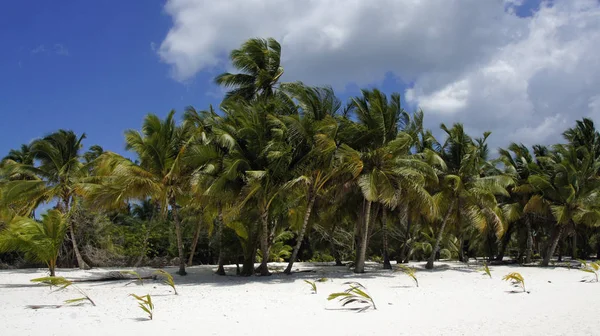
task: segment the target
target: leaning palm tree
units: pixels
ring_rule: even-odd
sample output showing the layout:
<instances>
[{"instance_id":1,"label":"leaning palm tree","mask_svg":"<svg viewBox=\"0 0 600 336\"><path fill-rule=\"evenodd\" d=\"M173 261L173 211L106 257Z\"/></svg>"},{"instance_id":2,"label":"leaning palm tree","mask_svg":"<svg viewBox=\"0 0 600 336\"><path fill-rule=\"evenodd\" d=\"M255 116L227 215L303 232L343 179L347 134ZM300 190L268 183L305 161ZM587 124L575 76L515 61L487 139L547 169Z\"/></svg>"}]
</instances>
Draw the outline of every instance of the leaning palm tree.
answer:
<instances>
[{"instance_id":1,"label":"leaning palm tree","mask_svg":"<svg viewBox=\"0 0 600 336\"><path fill-rule=\"evenodd\" d=\"M189 191L191 168L186 165L183 157L191 142L191 138L185 128L177 126L174 119L174 111L171 111L163 121L156 115L150 114L145 118L141 133L134 130L128 130L125 134L127 150L131 150L137 154L139 164L112 152L105 152L98 159L96 170L96 181L86 185L86 195L91 205L107 207L118 207L122 206L131 199L143 200L149 198L158 205L165 217L169 208L175 228L179 261L179 275L186 275L181 222L179 211L180 205L178 200L186 195Z\"/></svg>"},{"instance_id":2,"label":"leaning palm tree","mask_svg":"<svg viewBox=\"0 0 600 336\"><path fill-rule=\"evenodd\" d=\"M253 38L247 41L238 49L233 50L230 54L230 59L233 66L241 72L236 74L228 73L223 73L215 78L215 82L219 85L232 89L226 95L225 100L235 97L249 100L257 96L268 97L274 95L274 87L283 73L283 69L280 65L281 51L281 46L276 40L272 38L267 39Z\"/></svg>"},{"instance_id":3,"label":"leaning palm tree","mask_svg":"<svg viewBox=\"0 0 600 336\"><path fill-rule=\"evenodd\" d=\"M47 264L51 277L55 276L56 265L60 249L63 243L68 226L64 217L59 210L51 210L47 213L42 215L42 219L39 222L31 218L23 217L16 217L11 220L6 228L0 231L0 252L16 251L23 252L26 258L32 261L39 261Z\"/></svg>"},{"instance_id":4,"label":"leaning palm tree","mask_svg":"<svg viewBox=\"0 0 600 336\"><path fill-rule=\"evenodd\" d=\"M334 156L337 146L335 140L338 127L335 118L341 107L341 103L331 88L308 87L301 83L282 84L282 90L298 103L298 114L279 116L285 125L288 135L288 140L296 150L296 154L292 166L292 178L286 185L301 189L306 196L306 207L299 232L287 267L284 272L289 275L296 259L306 232L314 205L317 198L323 195L329 185L334 181L337 174L334 164Z\"/></svg>"},{"instance_id":5,"label":"leaning palm tree","mask_svg":"<svg viewBox=\"0 0 600 336\"><path fill-rule=\"evenodd\" d=\"M85 134L78 137L73 131L60 130L32 143L31 148L35 160L39 161L39 165L23 164L15 162L4 164L5 174L13 176L17 175L21 178L8 181L3 184L1 201L3 206L7 206L16 210L18 214L29 216L38 205L44 202L56 201L56 208L67 216L72 247L79 267L84 269L89 267L84 261L80 253L78 245L75 224L68 215L71 209L79 199L82 184L88 176L89 167L81 162L80 152Z\"/></svg>"}]
</instances>

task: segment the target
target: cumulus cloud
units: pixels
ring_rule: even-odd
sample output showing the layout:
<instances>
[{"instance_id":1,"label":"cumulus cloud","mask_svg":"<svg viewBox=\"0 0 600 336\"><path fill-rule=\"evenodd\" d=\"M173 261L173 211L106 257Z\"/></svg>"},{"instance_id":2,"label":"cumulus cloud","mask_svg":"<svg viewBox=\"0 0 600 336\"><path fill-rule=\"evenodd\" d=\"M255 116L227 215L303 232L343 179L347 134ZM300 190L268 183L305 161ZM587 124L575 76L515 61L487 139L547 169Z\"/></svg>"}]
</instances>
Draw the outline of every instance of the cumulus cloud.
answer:
<instances>
[{"instance_id":1,"label":"cumulus cloud","mask_svg":"<svg viewBox=\"0 0 600 336\"><path fill-rule=\"evenodd\" d=\"M224 69L227 53L250 37L275 37L282 43L283 51L284 80L301 80L311 84L331 84L340 89L351 83L359 85L378 84L388 72L412 86L403 93L411 105L425 110L429 127L436 127L441 122L463 122L468 129L478 133L488 130L493 132L492 145L505 145L508 140L521 141L529 145L539 142L556 142L561 131L582 116L600 117L600 61L597 56L600 49L600 6L597 0L558 0L542 4L531 17L519 17L515 13L524 0L447 0L443 1L397 0L240 0L219 1L198 0L168 0L164 10L173 18L173 25L158 49L161 59L171 66L174 78L184 81L205 70Z\"/></svg>"}]
</instances>

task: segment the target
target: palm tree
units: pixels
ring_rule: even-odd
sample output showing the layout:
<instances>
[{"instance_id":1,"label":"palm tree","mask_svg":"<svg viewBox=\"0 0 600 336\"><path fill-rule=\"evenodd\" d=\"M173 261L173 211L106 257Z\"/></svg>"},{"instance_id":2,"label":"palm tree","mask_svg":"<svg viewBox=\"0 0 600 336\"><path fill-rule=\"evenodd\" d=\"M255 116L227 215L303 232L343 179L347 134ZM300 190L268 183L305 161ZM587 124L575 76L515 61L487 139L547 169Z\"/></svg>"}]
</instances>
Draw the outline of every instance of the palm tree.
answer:
<instances>
[{"instance_id":1,"label":"palm tree","mask_svg":"<svg viewBox=\"0 0 600 336\"><path fill-rule=\"evenodd\" d=\"M511 143L506 149L499 148L500 159L505 167L505 174L512 177L515 181L515 185L508 188L510 196L506 204L503 205L506 220L510 223L502 238L502 244L496 260L502 260L512 232L513 223L518 221L525 225L526 239L526 245L524 255L524 262L530 264L533 250L532 221L532 209L538 208L539 203L539 199L535 197L533 188L528 182L528 177L540 170L533 158L528 148L522 144Z\"/></svg>"},{"instance_id":2,"label":"palm tree","mask_svg":"<svg viewBox=\"0 0 600 336\"><path fill-rule=\"evenodd\" d=\"M11 149L7 155L1 160L4 162L9 160L21 164L33 166L34 162L34 154L32 150L31 145L24 144L18 149Z\"/></svg>"},{"instance_id":3,"label":"palm tree","mask_svg":"<svg viewBox=\"0 0 600 336\"><path fill-rule=\"evenodd\" d=\"M354 124L344 120L341 133L347 136L347 142L338 147L338 155L341 161L342 169L348 172L360 189L364 198L362 214L357 227L359 237L359 248L356 254L355 273L364 273L364 271L370 226L379 212L373 212L373 204L377 203L385 207L394 208L400 201L402 194L399 190L404 190L405 195L410 193L420 200L423 207L431 204L430 194L424 189L427 178L437 179L431 167L419 159L410 155L409 150L413 144L413 139L409 134L401 131L408 124L409 116L400 106L400 98L399 94L393 94L389 100L381 91L375 89L371 91L363 90L363 96L352 99L352 110L356 115L358 123Z\"/></svg>"},{"instance_id":4,"label":"palm tree","mask_svg":"<svg viewBox=\"0 0 600 336\"><path fill-rule=\"evenodd\" d=\"M198 146L194 146L186 153L186 162L191 166L197 168L192 177L192 188L196 195L196 199L204 204L206 212L214 216L213 221L216 225L216 237L218 253L218 266L216 274L221 275L226 275L224 268L225 257L223 243L223 231L226 225L224 218L224 207L231 207L236 194L240 192L241 184L237 175L229 176L225 170L225 161L230 151L236 147L230 142L223 142L224 137L219 137L218 134L223 135L218 128L224 122L211 106L208 111L198 111L191 107L187 108L184 117L184 122L190 126L198 141ZM197 242L198 235L196 233L191 251L190 262Z\"/></svg>"},{"instance_id":5,"label":"palm tree","mask_svg":"<svg viewBox=\"0 0 600 336\"><path fill-rule=\"evenodd\" d=\"M271 38L266 39L252 38L245 42L240 49L233 50L230 54L230 59L234 67L241 72L236 74L228 73L223 73L215 78L216 85L217 84L233 90L226 93L225 100L235 97L249 100L257 96L268 97L273 96L274 92L274 88L283 73L283 69L280 65L281 51L281 46L275 39Z\"/></svg>"},{"instance_id":6,"label":"palm tree","mask_svg":"<svg viewBox=\"0 0 600 336\"><path fill-rule=\"evenodd\" d=\"M289 135L289 140L295 149L297 159L292 162L293 178L287 183L287 187L295 186L301 187L306 197L306 208L294 248L284 273L290 274L304 238L316 199L323 194L327 187L334 179L337 173L333 164L334 155L337 148L335 140L337 128L337 122L335 118L341 107L341 103L331 88L308 87L299 82L282 85L282 90L298 103L298 114L279 117L284 123Z\"/></svg>"},{"instance_id":7,"label":"palm tree","mask_svg":"<svg viewBox=\"0 0 600 336\"><path fill-rule=\"evenodd\" d=\"M120 207L131 199L143 200L149 197L162 210L163 216L167 217L167 210L170 209L172 218L175 228L179 261L179 275L186 275L183 241L182 236L179 199L184 197L189 193L191 168L187 166L183 158L190 144L190 137L186 129L177 126L174 119L175 111L171 111L164 120L153 114L146 115L141 132L129 129L125 134L127 150L131 150L137 154L139 164L112 152L105 152L99 157L96 172L98 178L97 183L87 185L86 195L92 205L108 207Z\"/></svg>"},{"instance_id":8,"label":"palm tree","mask_svg":"<svg viewBox=\"0 0 600 336\"><path fill-rule=\"evenodd\" d=\"M35 160L39 161L39 166L34 166L30 164L11 163L5 165L5 170L12 174L19 174L23 178L4 182L2 202L9 207L18 209L18 213L28 215L41 203L46 202L56 201L56 208L62 212L67 218L72 245L79 267L83 269L89 268L81 256L77 242L74 223L69 216L70 210L78 200L82 184L89 173L89 168L81 162L80 152L85 134L79 137L72 131L60 130L41 139L34 141L31 146L31 151Z\"/></svg>"},{"instance_id":9,"label":"palm tree","mask_svg":"<svg viewBox=\"0 0 600 336\"><path fill-rule=\"evenodd\" d=\"M487 165L486 159L487 149L485 142L490 133L485 132L483 138L474 140L464 132L462 124L456 124L449 130L443 123L441 128L447 133L447 138L442 150L442 155L449 169L441 178L440 190L434 197L440 213L444 214L441 220L441 224L430 256L426 265L427 269L433 269L435 258L440 246L447 225L451 223L458 225L465 224L478 228L481 233L491 227L495 232L497 237L501 236L504 228L502 211L496 199L496 195L509 196L505 188L512 184L512 179L506 176L493 176L481 177L482 168Z\"/></svg>"},{"instance_id":10,"label":"palm tree","mask_svg":"<svg viewBox=\"0 0 600 336\"><path fill-rule=\"evenodd\" d=\"M25 257L30 260L44 262L48 267L51 277L55 276L56 265L59 252L63 242L68 226L64 217L59 210L51 210L44 214L39 222L31 218L23 217L14 217L7 227L0 232L0 252L17 251L25 253Z\"/></svg>"},{"instance_id":11,"label":"palm tree","mask_svg":"<svg viewBox=\"0 0 600 336\"><path fill-rule=\"evenodd\" d=\"M542 198L549 206L555 222L554 231L549 245L541 265L548 266L549 262L555 251L558 244L566 229L575 230L577 225L584 225L593 226L600 221L600 200L598 193L600 186L600 180L598 175L600 168L600 162L594 159L593 154L586 148L582 147L576 148L570 145L556 145L552 155L539 158L544 162L546 169L529 177L528 182L541 194Z\"/></svg>"}]
</instances>

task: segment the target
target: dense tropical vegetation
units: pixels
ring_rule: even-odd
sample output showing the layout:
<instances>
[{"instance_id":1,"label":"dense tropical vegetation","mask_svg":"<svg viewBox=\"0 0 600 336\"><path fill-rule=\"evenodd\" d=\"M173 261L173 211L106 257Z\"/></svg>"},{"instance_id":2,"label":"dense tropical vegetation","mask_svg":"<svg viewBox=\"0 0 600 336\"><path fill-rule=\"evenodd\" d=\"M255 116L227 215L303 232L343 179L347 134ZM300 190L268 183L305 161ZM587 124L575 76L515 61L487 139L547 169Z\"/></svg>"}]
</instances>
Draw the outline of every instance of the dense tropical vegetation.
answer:
<instances>
[{"instance_id":1,"label":"dense tropical vegetation","mask_svg":"<svg viewBox=\"0 0 600 336\"><path fill-rule=\"evenodd\" d=\"M0 262L24 266L24 260L47 263L53 277L56 266L125 266L178 264L178 274L186 275L186 267L196 263L216 264L218 274L225 274L224 264L242 264L239 275L269 274L268 261L287 261L286 273L291 273L295 261L349 261L357 274L365 271L365 260L381 261L383 268L391 268L391 261L427 260L426 267L432 269L437 258L465 261L472 257L485 257L494 262L509 260L524 263L538 262L547 267L553 256L566 254L575 258L600 257L600 134L590 119L582 119L564 133L562 144L529 147L514 143L492 155L487 143L489 131L476 138L466 133L462 124L440 125L445 137L437 140L423 125L424 112L409 113L402 108L399 94L388 95L376 89L365 90L344 105L330 87L311 87L299 82L282 83L281 48L276 40L251 39L230 54L232 64L239 72L218 75L215 82L229 90L217 111L211 106L204 110L187 107L179 123L173 110L163 119L151 114L144 119L141 131L125 131L126 148L134 159L93 146L82 153L84 136L62 129L7 153L0 167ZM45 203L55 208L37 220L35 210Z\"/></svg>"}]
</instances>

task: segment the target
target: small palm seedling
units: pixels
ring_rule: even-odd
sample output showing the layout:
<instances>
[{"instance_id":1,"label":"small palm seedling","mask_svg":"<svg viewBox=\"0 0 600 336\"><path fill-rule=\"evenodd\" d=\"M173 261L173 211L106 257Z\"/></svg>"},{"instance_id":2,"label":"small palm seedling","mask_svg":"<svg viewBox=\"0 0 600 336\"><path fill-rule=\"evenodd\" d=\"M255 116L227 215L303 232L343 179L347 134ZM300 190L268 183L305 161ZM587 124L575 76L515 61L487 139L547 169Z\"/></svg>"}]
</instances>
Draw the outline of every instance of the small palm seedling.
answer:
<instances>
[{"instance_id":1,"label":"small palm seedling","mask_svg":"<svg viewBox=\"0 0 600 336\"><path fill-rule=\"evenodd\" d=\"M416 287L420 287L419 286L418 280L416 276L416 272L415 268L410 267L403 265L398 265L397 271L400 271L407 275L415 281Z\"/></svg>"},{"instance_id":2,"label":"small palm seedling","mask_svg":"<svg viewBox=\"0 0 600 336\"><path fill-rule=\"evenodd\" d=\"M351 286L343 292L333 293L329 295L328 300L338 299L342 303L342 307L352 303L358 303L363 305L362 307L350 308L350 310L354 310L358 312L362 312L370 308L375 310L377 309L374 301L371 296L367 293L366 288L358 282L347 282L343 284Z\"/></svg>"},{"instance_id":3,"label":"small palm seedling","mask_svg":"<svg viewBox=\"0 0 600 336\"><path fill-rule=\"evenodd\" d=\"M136 277L137 277L137 279L126 284L125 286L126 286L136 281L139 281L142 286L143 284L143 280L141 276L140 276L138 272L130 270L123 270L118 272L123 275L132 275Z\"/></svg>"},{"instance_id":4,"label":"small palm seedling","mask_svg":"<svg viewBox=\"0 0 600 336\"><path fill-rule=\"evenodd\" d=\"M140 309L141 309L148 314L148 317L151 321L153 318L153 314L154 306L152 302L151 296L148 294L144 296L140 296L133 294L129 295L133 297L138 301L138 305Z\"/></svg>"},{"instance_id":5,"label":"small palm seedling","mask_svg":"<svg viewBox=\"0 0 600 336\"><path fill-rule=\"evenodd\" d=\"M520 287L523 289L523 292L527 292L526 290L523 276L520 273L514 272L508 274L503 277L503 280L511 282L513 286Z\"/></svg>"},{"instance_id":6,"label":"small palm seedling","mask_svg":"<svg viewBox=\"0 0 600 336\"><path fill-rule=\"evenodd\" d=\"M490 280L492 278L490 269L487 263L485 262L484 261L483 267L478 270L483 272L483 275L485 275L489 276Z\"/></svg>"},{"instance_id":7,"label":"small palm seedling","mask_svg":"<svg viewBox=\"0 0 600 336\"><path fill-rule=\"evenodd\" d=\"M95 302L91 299L89 295L79 287L73 285L72 281L68 280L63 277L45 277L29 280L32 282L45 284L51 287L59 287L55 291L63 290L69 287L76 289L83 297L65 300L64 303L66 305L72 304L77 305L84 303L87 301L94 306L96 306ZM59 308L63 306L63 305L42 306L38 305L30 305L29 308L36 309L47 307Z\"/></svg>"},{"instance_id":8,"label":"small palm seedling","mask_svg":"<svg viewBox=\"0 0 600 336\"><path fill-rule=\"evenodd\" d=\"M311 286L312 292L313 294L317 294L317 287L315 282L307 280L304 280L305 282Z\"/></svg>"},{"instance_id":9,"label":"small palm seedling","mask_svg":"<svg viewBox=\"0 0 600 336\"><path fill-rule=\"evenodd\" d=\"M597 262L599 261L587 263L586 261L577 259L581 263L581 267L580 269L581 271L594 274L595 278L595 282L599 282L599 278L598 274L600 270L600 262Z\"/></svg>"},{"instance_id":10,"label":"small palm seedling","mask_svg":"<svg viewBox=\"0 0 600 336\"><path fill-rule=\"evenodd\" d=\"M54 287L61 287L56 290L59 290L64 289L72 285L72 282L63 277L48 276L50 277L45 277L32 279L29 281L36 283L47 285L51 288Z\"/></svg>"},{"instance_id":11,"label":"small palm seedling","mask_svg":"<svg viewBox=\"0 0 600 336\"><path fill-rule=\"evenodd\" d=\"M57 259L67 231L68 225L63 215L57 210L51 210L42 216L41 222L31 218L19 217L14 217L7 224L5 228L0 227L0 252L17 251L23 252L26 259L34 261L40 261L45 263L48 267L50 276L55 276Z\"/></svg>"},{"instance_id":12,"label":"small palm seedling","mask_svg":"<svg viewBox=\"0 0 600 336\"><path fill-rule=\"evenodd\" d=\"M174 279L173 279L172 275L167 272L163 270L157 270L157 271L153 273L164 278L162 282L167 285L168 285L173 288L175 296L176 295L178 295L178 293L175 287Z\"/></svg>"}]
</instances>

